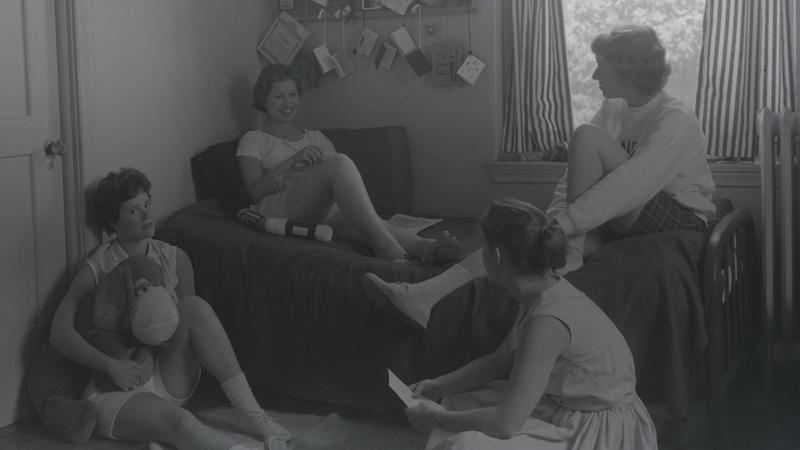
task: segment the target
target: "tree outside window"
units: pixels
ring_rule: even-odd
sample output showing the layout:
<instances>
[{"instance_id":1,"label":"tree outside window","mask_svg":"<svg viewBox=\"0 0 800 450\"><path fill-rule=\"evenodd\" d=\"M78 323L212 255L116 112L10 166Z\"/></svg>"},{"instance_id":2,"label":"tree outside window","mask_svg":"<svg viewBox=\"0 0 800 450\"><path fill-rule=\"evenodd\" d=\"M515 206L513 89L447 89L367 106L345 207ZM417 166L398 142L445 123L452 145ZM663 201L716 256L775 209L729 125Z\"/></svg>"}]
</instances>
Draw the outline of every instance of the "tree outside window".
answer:
<instances>
[{"instance_id":1,"label":"tree outside window","mask_svg":"<svg viewBox=\"0 0 800 450\"><path fill-rule=\"evenodd\" d=\"M592 40L599 34L609 31L616 25L629 24L639 24L651 26L656 30L667 51L667 58L673 70L665 89L694 109L702 38L702 29L705 0L667 0L656 2L648 0L563 0L567 58L570 69L570 88L575 125L588 122L599 107L602 97L596 81L591 78L596 66L595 57L590 48Z\"/></svg>"}]
</instances>

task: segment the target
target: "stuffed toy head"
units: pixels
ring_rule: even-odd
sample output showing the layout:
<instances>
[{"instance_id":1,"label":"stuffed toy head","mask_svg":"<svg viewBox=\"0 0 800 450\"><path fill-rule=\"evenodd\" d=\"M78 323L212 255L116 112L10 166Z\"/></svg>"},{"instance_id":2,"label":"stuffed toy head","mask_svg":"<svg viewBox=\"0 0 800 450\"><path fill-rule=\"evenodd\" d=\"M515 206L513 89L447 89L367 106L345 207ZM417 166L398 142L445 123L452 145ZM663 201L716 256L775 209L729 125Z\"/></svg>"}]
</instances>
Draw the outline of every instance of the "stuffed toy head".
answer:
<instances>
[{"instance_id":1,"label":"stuffed toy head","mask_svg":"<svg viewBox=\"0 0 800 450\"><path fill-rule=\"evenodd\" d=\"M150 257L143 255L136 255L128 258L106 275L98 286L93 311L94 326L102 330L128 332L140 342L146 345L159 345L166 341L174 334L180 319L174 300L164 287L163 275L160 266Z\"/></svg>"}]
</instances>

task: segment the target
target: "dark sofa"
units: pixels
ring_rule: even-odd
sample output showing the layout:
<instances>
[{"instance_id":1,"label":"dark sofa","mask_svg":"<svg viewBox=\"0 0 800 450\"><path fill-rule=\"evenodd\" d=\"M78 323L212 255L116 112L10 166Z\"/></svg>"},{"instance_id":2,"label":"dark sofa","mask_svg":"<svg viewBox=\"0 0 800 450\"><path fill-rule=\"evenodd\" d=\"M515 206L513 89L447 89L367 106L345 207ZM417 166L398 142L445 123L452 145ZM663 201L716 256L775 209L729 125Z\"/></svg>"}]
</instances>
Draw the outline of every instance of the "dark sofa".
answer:
<instances>
[{"instance_id":1,"label":"dark sofa","mask_svg":"<svg viewBox=\"0 0 800 450\"><path fill-rule=\"evenodd\" d=\"M466 285L442 300L433 311L427 331L415 331L375 304L364 293L361 283L364 272L374 272L388 280L416 281L429 278L445 268L390 263L372 257L364 247L335 239L328 243L256 233L233 220L232 213L245 204L234 156L236 141L215 145L191 160L199 201L175 213L160 230L159 237L183 248L193 261L198 293L212 304L228 331L248 377L261 386L302 398L381 411L398 410L403 406L385 385L387 366L408 382L441 374L495 348L507 333L517 308L513 300L481 279ZM687 422L698 404L708 406L710 421L733 372L759 335L753 323L759 316L757 297L758 282L741 275L758 272L752 221L745 211L729 211L712 232L671 232L614 242L595 254L584 267L568 275L569 280L596 301L619 327L631 347L637 367L640 395L653 410L663 410L662 432L669 424ZM401 126L357 130L323 130L340 152L348 154L361 170L368 190L381 215L411 211L411 173L405 131ZM470 221L447 220L436 227L450 229L463 240L467 251L480 246L477 230Z\"/></svg>"}]
</instances>

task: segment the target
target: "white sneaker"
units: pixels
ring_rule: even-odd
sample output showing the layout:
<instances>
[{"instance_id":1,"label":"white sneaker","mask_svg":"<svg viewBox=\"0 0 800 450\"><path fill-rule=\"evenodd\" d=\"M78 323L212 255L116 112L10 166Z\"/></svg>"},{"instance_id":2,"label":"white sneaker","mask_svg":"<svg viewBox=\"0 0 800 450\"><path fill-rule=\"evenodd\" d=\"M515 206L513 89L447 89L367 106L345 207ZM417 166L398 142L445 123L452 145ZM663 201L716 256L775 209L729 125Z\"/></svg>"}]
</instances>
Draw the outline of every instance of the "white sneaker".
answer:
<instances>
[{"instance_id":1,"label":"white sneaker","mask_svg":"<svg viewBox=\"0 0 800 450\"><path fill-rule=\"evenodd\" d=\"M265 441L273 437L279 438L285 441L291 438L291 433L274 419L263 411L251 413L236 409L234 411L237 423L244 432L254 435Z\"/></svg>"},{"instance_id":2,"label":"white sneaker","mask_svg":"<svg viewBox=\"0 0 800 450\"><path fill-rule=\"evenodd\" d=\"M426 329L430 318L430 309L420 304L409 292L409 283L401 282L388 283L373 273L366 273L362 281L362 285L370 298L381 306L390 310L395 313L407 323L415 328L422 329Z\"/></svg>"}]
</instances>

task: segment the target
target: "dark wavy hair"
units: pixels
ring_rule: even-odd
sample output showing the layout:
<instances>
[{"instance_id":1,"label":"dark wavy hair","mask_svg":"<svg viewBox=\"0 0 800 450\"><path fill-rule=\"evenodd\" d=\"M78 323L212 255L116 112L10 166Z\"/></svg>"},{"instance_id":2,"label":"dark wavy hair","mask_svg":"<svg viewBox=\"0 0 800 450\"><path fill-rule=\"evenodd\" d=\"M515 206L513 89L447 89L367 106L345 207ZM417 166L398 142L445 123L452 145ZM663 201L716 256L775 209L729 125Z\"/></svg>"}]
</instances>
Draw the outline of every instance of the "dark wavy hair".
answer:
<instances>
[{"instance_id":1,"label":"dark wavy hair","mask_svg":"<svg viewBox=\"0 0 800 450\"><path fill-rule=\"evenodd\" d=\"M481 226L486 244L501 249L510 256L515 265L520 268L525 268L536 273L540 273L550 270L557 270L566 264L567 243L565 235L559 227L547 225L547 221L544 214L536 207L526 202L512 198L507 198L493 201L481 218Z\"/></svg>"},{"instance_id":2,"label":"dark wavy hair","mask_svg":"<svg viewBox=\"0 0 800 450\"><path fill-rule=\"evenodd\" d=\"M280 64L272 64L264 67L261 72L253 88L253 102L252 107L261 112L267 113L264 104L270 93L273 84L278 82L290 80L295 81L299 95L302 95L301 87L301 82L299 76L288 66Z\"/></svg>"},{"instance_id":3,"label":"dark wavy hair","mask_svg":"<svg viewBox=\"0 0 800 450\"><path fill-rule=\"evenodd\" d=\"M591 44L591 48L594 53L606 59L613 67L616 74L633 85L642 95L652 95L660 91L665 85L672 70L666 59L666 51L655 31L652 27L637 25L625 25L613 28L609 33L598 35Z\"/></svg>"},{"instance_id":4,"label":"dark wavy hair","mask_svg":"<svg viewBox=\"0 0 800 450\"><path fill-rule=\"evenodd\" d=\"M142 193L150 194L151 183L145 174L135 168L120 168L119 170L110 172L96 183L93 196L93 203L95 214L95 222L105 231L110 234L115 231L112 225L117 222L122 204Z\"/></svg>"}]
</instances>

